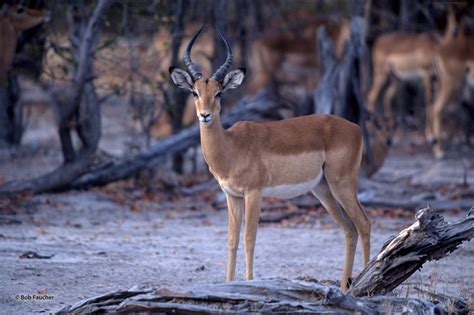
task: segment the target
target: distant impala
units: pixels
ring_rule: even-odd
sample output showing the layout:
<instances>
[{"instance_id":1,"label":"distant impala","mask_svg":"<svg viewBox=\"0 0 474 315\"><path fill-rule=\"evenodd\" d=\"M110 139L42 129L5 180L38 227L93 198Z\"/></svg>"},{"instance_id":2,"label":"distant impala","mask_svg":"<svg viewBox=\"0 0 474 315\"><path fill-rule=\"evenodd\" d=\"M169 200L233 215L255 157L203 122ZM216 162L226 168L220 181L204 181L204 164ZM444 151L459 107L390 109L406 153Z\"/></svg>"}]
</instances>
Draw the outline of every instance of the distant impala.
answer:
<instances>
[{"instance_id":1,"label":"distant impala","mask_svg":"<svg viewBox=\"0 0 474 315\"><path fill-rule=\"evenodd\" d=\"M474 59L473 39L469 36L456 35L460 27L455 16L455 12L451 6L448 11L447 26L443 36L426 32L422 33L395 32L383 35L377 38L372 49L373 83L367 97L369 111L377 111L377 101L380 95L384 94L383 105L383 112L386 117L394 116L391 109L391 101L396 92L398 81L409 81L415 79L421 79L423 87L426 106L426 117L425 132L427 140L433 143L433 150L436 157L441 159L444 155L444 150L441 141L442 113L447 104L455 98L463 84L466 74L474 75L469 69L469 65ZM438 78L439 84L434 104L432 98L432 78L435 74ZM393 74L397 80L391 80ZM387 84L386 92L382 93Z\"/></svg>"},{"instance_id":2,"label":"distant impala","mask_svg":"<svg viewBox=\"0 0 474 315\"><path fill-rule=\"evenodd\" d=\"M227 280L234 280L236 257L243 212L245 207L245 225L244 242L246 254L246 279L253 280L253 260L257 229L263 196L290 198L312 192L344 230L346 247L345 263L340 287L347 291L352 271L358 236L361 235L364 264L368 263L370 250L370 235L371 225L357 198L357 175L361 161L363 148L360 128L356 125L336 116L328 115L313 115L273 122L239 122L226 131L220 122L221 94L228 90L236 88L242 83L246 70L242 68L228 72L232 62L231 47L221 32L217 30L227 48L227 57L225 63L209 78L204 78L193 63L190 57L192 46L204 27L200 28L189 42L183 59L190 73L174 67L170 68L172 80L179 87L190 91L194 96L197 115L200 122L201 143L203 154L211 172L219 183L226 195L228 207L228 257Z\"/></svg>"}]
</instances>

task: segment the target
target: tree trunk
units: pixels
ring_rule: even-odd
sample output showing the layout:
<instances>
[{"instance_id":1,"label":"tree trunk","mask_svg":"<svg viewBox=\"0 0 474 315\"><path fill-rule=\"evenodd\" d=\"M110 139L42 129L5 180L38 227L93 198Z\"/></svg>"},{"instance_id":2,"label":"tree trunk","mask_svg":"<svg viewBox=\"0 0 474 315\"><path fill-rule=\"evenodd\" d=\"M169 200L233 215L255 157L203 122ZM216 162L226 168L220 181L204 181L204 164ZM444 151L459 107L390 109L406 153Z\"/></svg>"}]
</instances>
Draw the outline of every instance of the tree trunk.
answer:
<instances>
[{"instance_id":1,"label":"tree trunk","mask_svg":"<svg viewBox=\"0 0 474 315\"><path fill-rule=\"evenodd\" d=\"M3 83L0 83L0 146L4 146L19 145L21 142L21 138L23 134L23 120L21 104L18 101L20 97L20 90L17 75L10 73L7 77L7 82Z\"/></svg>"},{"instance_id":2,"label":"tree trunk","mask_svg":"<svg viewBox=\"0 0 474 315\"><path fill-rule=\"evenodd\" d=\"M213 9L213 20L215 27L219 28L223 34L228 34L227 29L227 0L213 0L212 11ZM214 40L214 54L212 58L212 70L215 71L223 64L226 58L226 53L222 40L216 31L215 33ZM244 19L244 17L241 18Z\"/></svg>"},{"instance_id":3,"label":"tree trunk","mask_svg":"<svg viewBox=\"0 0 474 315\"><path fill-rule=\"evenodd\" d=\"M239 0L237 3L238 7L239 15L243 18L239 19L238 29L239 35L240 57L240 63L241 67L248 68L248 57L249 43L247 25L247 18L249 11L249 5L248 0Z\"/></svg>"},{"instance_id":4,"label":"tree trunk","mask_svg":"<svg viewBox=\"0 0 474 315\"><path fill-rule=\"evenodd\" d=\"M173 134L180 132L183 127L183 117L187 99L188 97L188 92L183 90L172 84L166 96L167 100L167 107L166 109L171 119L172 130ZM175 21L172 29L171 54L171 65L176 65L180 64L179 50L181 46L184 35L184 18L186 5L185 0L177 0L175 3L176 6L175 11ZM173 155L173 170L181 174L183 170L183 157L181 153Z\"/></svg>"},{"instance_id":5,"label":"tree trunk","mask_svg":"<svg viewBox=\"0 0 474 315\"><path fill-rule=\"evenodd\" d=\"M325 26L320 26L317 31L316 40L318 47L321 78L319 85L314 94L314 112L318 114L331 114L336 106L336 102L338 102L337 84L339 75L339 70L340 66L337 61L332 41L328 38Z\"/></svg>"},{"instance_id":6,"label":"tree trunk","mask_svg":"<svg viewBox=\"0 0 474 315\"><path fill-rule=\"evenodd\" d=\"M398 29L405 32L414 31L412 26L410 22L412 19L411 20L412 14L412 7L410 7L414 4L409 0L400 0L399 15L399 21Z\"/></svg>"}]
</instances>

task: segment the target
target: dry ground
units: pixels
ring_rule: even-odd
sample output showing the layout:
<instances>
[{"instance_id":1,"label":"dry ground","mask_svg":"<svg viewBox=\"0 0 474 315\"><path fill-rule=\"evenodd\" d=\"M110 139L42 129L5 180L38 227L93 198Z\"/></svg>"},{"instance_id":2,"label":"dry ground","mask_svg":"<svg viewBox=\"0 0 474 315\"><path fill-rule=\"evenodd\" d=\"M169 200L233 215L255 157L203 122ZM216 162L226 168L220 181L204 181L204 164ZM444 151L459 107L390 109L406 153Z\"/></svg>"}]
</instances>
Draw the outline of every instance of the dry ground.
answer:
<instances>
[{"instance_id":1,"label":"dry ground","mask_svg":"<svg viewBox=\"0 0 474 315\"><path fill-rule=\"evenodd\" d=\"M40 312L51 312L81 299L120 289L126 289L136 285L185 289L204 283L224 281L226 265L226 213L222 209L222 195L213 191L184 196L158 191L150 195L128 182L99 189L0 200L0 313L9 314ZM307 208L303 214L276 224L261 224L258 233L255 257L255 278L283 277L291 279L304 276L320 279L337 279L341 276L344 246L342 232L322 209L313 206ZM435 161L426 147L420 147L415 134L402 134L400 144L394 149L382 171L370 180L362 180L361 199L382 195L390 200L406 200L425 196L427 203L434 198L453 195L474 186L474 166L468 157L473 155L473 150L457 146L445 161ZM31 123L22 148L0 151L0 176L5 180L30 177L52 168L61 161L58 151L57 137L47 111ZM474 297L474 242L470 241L445 259L425 265L396 294L422 296L413 287L425 287L433 291L470 298ZM367 210L373 223L372 256L376 253L385 240L413 222L414 211L371 208ZM127 137L117 137L119 126L127 126L123 107L104 106L104 135L100 148L122 155ZM31 295L45 292L52 299L45 301L22 300L21 295ZM240 247L238 257L237 277L244 278L244 252ZM465 214L467 209L453 209L443 212L451 221ZM19 258L29 250L51 258ZM361 256L358 248L354 273L361 271ZM265 206L273 205L275 200L267 200ZM289 201L288 211L294 209Z\"/></svg>"}]
</instances>

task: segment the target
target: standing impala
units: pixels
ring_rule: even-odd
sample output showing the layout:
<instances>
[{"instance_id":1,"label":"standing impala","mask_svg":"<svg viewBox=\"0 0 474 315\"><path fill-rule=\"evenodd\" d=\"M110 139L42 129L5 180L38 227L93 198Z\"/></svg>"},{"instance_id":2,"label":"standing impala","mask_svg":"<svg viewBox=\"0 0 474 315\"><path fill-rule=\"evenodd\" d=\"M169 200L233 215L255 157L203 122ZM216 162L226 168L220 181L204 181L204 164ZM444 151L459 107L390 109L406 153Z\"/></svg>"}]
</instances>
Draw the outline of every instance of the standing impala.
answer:
<instances>
[{"instance_id":1,"label":"standing impala","mask_svg":"<svg viewBox=\"0 0 474 315\"><path fill-rule=\"evenodd\" d=\"M210 171L219 183L226 195L228 207L228 257L227 280L232 281L235 275L236 256L243 213L245 208L245 222L244 241L246 256L246 280L253 280L253 260L256 235L263 196L291 198L311 192L318 198L326 209L344 230L346 247L344 267L340 288L347 291L352 271L358 236L361 235L364 264L368 263L370 250L370 233L371 225L357 198L357 175L363 150L361 132L358 126L343 119L332 115L313 115L273 122L239 122L229 129L225 130L220 122L221 93L238 87L244 79L245 69L239 69L228 72L232 62L231 48L223 35L218 31L227 49L226 62L209 78L204 79L191 59L190 55L193 44L204 27L200 28L190 41L185 52L184 61L190 73L171 66L170 71L173 82L179 87L190 91L194 96L197 115L200 122L200 131L202 150Z\"/></svg>"}]
</instances>

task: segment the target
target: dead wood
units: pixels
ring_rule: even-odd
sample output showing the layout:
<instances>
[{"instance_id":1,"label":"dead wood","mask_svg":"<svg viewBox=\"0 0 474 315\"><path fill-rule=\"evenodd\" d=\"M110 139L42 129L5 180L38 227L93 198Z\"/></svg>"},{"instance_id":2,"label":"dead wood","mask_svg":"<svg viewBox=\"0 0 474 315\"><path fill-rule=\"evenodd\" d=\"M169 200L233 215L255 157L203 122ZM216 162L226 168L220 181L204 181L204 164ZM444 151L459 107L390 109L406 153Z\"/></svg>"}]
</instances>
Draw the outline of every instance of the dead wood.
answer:
<instances>
[{"instance_id":1,"label":"dead wood","mask_svg":"<svg viewBox=\"0 0 474 315\"><path fill-rule=\"evenodd\" d=\"M361 203L365 206L370 207L389 208L394 209L399 208L403 209L410 210L423 207L430 203L430 206L439 210L460 209L468 209L474 205L474 199L445 200L410 200L404 201L400 200L396 200L388 198L384 198L376 197L369 200L361 200Z\"/></svg>"},{"instance_id":2,"label":"dead wood","mask_svg":"<svg viewBox=\"0 0 474 315\"><path fill-rule=\"evenodd\" d=\"M421 267L425 262L443 258L453 251L463 242L471 239L474 235L474 211L470 211L466 217L452 224L448 224L440 214L429 207L419 210L416 216L417 221L409 227L403 230L395 237L386 242L377 256L371 260L358 277L354 281L350 291L354 296L375 295L386 294L394 289Z\"/></svg>"},{"instance_id":3,"label":"dead wood","mask_svg":"<svg viewBox=\"0 0 474 315\"><path fill-rule=\"evenodd\" d=\"M93 160L86 156L85 156L70 163L64 164L52 171L46 174L31 180L23 181L18 181L8 182L0 187L0 195L8 195L23 192L28 192L37 193L55 190L68 184L76 178L87 172L91 164L93 164Z\"/></svg>"},{"instance_id":4,"label":"dead wood","mask_svg":"<svg viewBox=\"0 0 474 315\"><path fill-rule=\"evenodd\" d=\"M213 284L201 285L188 292L175 292L165 289L157 289L118 291L82 301L62 309L58 314L77 313L133 313L148 314L157 313L190 314L253 313L326 313L349 314L357 313L366 314L395 313L426 314L443 314L449 310L449 306L443 303L435 303L414 298L399 298L391 296L365 297L359 298L343 294L337 286L324 284L314 281L275 279L268 280L238 281L219 284ZM462 312L467 312L467 308L458 309ZM456 305L463 306L462 302Z\"/></svg>"},{"instance_id":5,"label":"dead wood","mask_svg":"<svg viewBox=\"0 0 474 315\"><path fill-rule=\"evenodd\" d=\"M389 292L422 266L423 262L444 257L454 250L464 241L468 240L474 236L474 212L469 213L468 216L452 224L448 224L439 213L428 208L419 211L416 222L397 236L386 242L379 253L353 282L351 293L356 296L343 294L337 285L306 278L297 280L276 279L230 282L218 284L206 284L197 286L188 292L174 292L167 289L132 289L125 291L118 291L85 300L62 309L58 314L75 313L118 313L122 312L148 314L155 313L192 314L239 313L246 312L259 313L290 312L351 314L355 312L365 314L394 313L425 314L468 313L470 307L464 300L436 294L430 294L431 300L427 301L414 298L406 298L378 295Z\"/></svg>"},{"instance_id":6,"label":"dead wood","mask_svg":"<svg viewBox=\"0 0 474 315\"><path fill-rule=\"evenodd\" d=\"M379 196L361 199L360 202L366 207L390 209L403 209L411 212L415 209L419 209L425 207L429 204L433 208L439 210L462 209L469 209L474 206L474 199L470 198L466 199L457 199L453 200L449 199L419 199L415 198L411 200L402 200L394 198L384 198ZM303 198L295 198L288 202L281 202L273 204L270 206L264 206L263 209L267 210L287 208L289 203L290 204L299 208L313 208L322 206L319 200L315 198ZM225 204L222 208L226 208Z\"/></svg>"}]
</instances>

